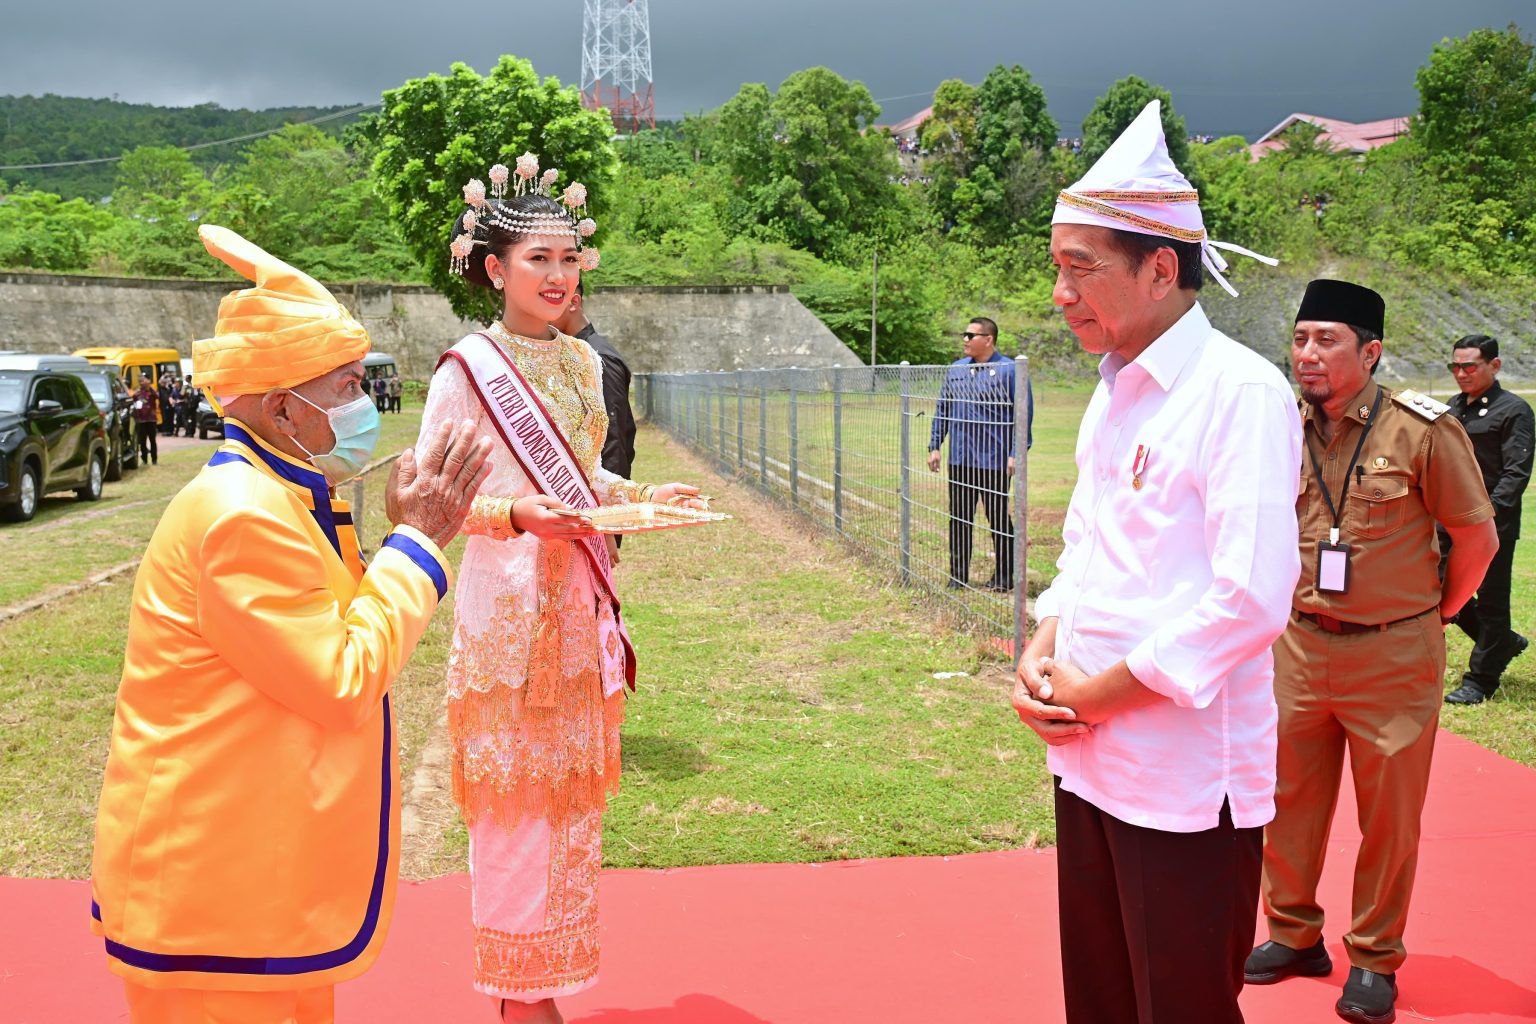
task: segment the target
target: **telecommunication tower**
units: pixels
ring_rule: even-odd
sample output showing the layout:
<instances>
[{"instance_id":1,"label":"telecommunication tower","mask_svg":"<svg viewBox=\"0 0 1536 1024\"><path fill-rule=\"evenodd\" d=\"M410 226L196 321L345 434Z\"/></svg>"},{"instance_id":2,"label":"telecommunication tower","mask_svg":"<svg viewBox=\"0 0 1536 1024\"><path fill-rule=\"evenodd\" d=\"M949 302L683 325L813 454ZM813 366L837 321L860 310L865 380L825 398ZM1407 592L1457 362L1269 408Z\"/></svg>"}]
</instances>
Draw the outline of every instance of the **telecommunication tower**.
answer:
<instances>
[{"instance_id":1,"label":"telecommunication tower","mask_svg":"<svg viewBox=\"0 0 1536 1024\"><path fill-rule=\"evenodd\" d=\"M589 109L607 108L611 113L616 129L622 132L635 132L644 127L655 127L648 0L584 0L583 54L581 87L584 105Z\"/></svg>"}]
</instances>

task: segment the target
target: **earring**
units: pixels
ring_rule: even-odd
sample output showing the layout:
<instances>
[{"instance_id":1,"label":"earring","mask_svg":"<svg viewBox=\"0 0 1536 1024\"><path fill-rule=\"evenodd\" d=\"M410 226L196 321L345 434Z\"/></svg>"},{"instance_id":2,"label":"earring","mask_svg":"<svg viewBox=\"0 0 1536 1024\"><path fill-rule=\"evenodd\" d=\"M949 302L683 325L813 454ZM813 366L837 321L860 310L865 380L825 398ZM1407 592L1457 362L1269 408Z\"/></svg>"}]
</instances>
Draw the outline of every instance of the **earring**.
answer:
<instances>
[{"instance_id":1,"label":"earring","mask_svg":"<svg viewBox=\"0 0 1536 1024\"><path fill-rule=\"evenodd\" d=\"M504 285L504 279L499 276L493 279L493 283L496 289L499 290L503 289Z\"/></svg>"}]
</instances>

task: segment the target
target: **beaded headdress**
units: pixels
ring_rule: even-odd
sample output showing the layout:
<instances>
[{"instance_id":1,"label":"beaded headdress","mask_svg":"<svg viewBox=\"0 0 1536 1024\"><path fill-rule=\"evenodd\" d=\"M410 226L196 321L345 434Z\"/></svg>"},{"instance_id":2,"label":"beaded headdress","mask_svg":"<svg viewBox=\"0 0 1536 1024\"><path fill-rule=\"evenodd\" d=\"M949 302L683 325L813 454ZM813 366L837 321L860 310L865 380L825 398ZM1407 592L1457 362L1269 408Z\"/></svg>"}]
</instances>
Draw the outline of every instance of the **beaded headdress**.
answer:
<instances>
[{"instance_id":1,"label":"beaded headdress","mask_svg":"<svg viewBox=\"0 0 1536 1024\"><path fill-rule=\"evenodd\" d=\"M529 151L520 156L511 172L503 163L489 168L490 193L481 179L472 179L463 186L463 198L469 208L461 217L462 230L452 239L450 246L450 270L456 274L463 275L476 245L488 245L487 226L527 235L540 235L575 239L580 253L580 266L583 271L595 270L600 260L599 251L585 243L597 231L597 225L587 214L588 189L579 182L573 182L557 195L554 188L561 172L553 168L540 172L538 157ZM513 196L536 195L557 200L565 209L558 213L520 211L504 203L509 179L513 179Z\"/></svg>"}]
</instances>

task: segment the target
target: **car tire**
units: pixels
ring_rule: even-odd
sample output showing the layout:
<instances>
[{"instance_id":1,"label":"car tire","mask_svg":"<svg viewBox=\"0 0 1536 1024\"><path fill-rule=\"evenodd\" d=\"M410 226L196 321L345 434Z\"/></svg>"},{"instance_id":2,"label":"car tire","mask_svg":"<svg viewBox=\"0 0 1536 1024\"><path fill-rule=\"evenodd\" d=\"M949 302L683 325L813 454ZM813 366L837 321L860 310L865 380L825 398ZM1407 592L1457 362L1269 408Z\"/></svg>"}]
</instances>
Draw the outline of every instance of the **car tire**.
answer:
<instances>
[{"instance_id":1,"label":"car tire","mask_svg":"<svg viewBox=\"0 0 1536 1024\"><path fill-rule=\"evenodd\" d=\"M120 481L124 474L124 460L120 451L117 457L110 459L107 465L105 476L105 481L112 482Z\"/></svg>"},{"instance_id":2,"label":"car tire","mask_svg":"<svg viewBox=\"0 0 1536 1024\"><path fill-rule=\"evenodd\" d=\"M207 440L209 436L208 431L206 427L199 427L198 432L199 439L203 440Z\"/></svg>"},{"instance_id":3,"label":"car tire","mask_svg":"<svg viewBox=\"0 0 1536 1024\"><path fill-rule=\"evenodd\" d=\"M35 516L41 497L41 486L38 472L34 466L28 463L21 467L18 483L18 500L0 510L8 521L17 522L28 522Z\"/></svg>"},{"instance_id":4,"label":"car tire","mask_svg":"<svg viewBox=\"0 0 1536 1024\"><path fill-rule=\"evenodd\" d=\"M85 485L75 491L78 500L92 502L100 500L103 494L103 485L106 472L106 458L104 452L98 451L92 454L88 477Z\"/></svg>"}]
</instances>

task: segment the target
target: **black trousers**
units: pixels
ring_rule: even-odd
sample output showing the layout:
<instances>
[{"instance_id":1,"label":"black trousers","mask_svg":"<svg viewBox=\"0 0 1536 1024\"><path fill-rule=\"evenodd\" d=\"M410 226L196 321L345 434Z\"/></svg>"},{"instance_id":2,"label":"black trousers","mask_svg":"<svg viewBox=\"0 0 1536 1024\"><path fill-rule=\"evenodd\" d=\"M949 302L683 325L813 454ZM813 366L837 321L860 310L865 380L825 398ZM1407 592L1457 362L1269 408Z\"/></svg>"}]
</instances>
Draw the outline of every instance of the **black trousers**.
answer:
<instances>
[{"instance_id":1,"label":"black trousers","mask_svg":"<svg viewBox=\"0 0 1536 1024\"><path fill-rule=\"evenodd\" d=\"M985 469L951 464L948 469L949 521L949 575L952 582L964 585L969 579L975 518L978 502L984 507L993 542L996 564L992 578L992 583L1008 589L1013 588L1014 562L1014 533L1010 508L1011 478L1006 469Z\"/></svg>"},{"instance_id":2,"label":"black trousers","mask_svg":"<svg viewBox=\"0 0 1536 1024\"><path fill-rule=\"evenodd\" d=\"M157 425L152 421L136 421L137 445L141 465L147 460L157 464L158 460L158 444Z\"/></svg>"},{"instance_id":3,"label":"black trousers","mask_svg":"<svg viewBox=\"0 0 1536 1024\"><path fill-rule=\"evenodd\" d=\"M1516 634L1511 627L1511 583L1517 529L1500 522L1498 533L1499 547L1475 594L1457 615L1454 623L1475 643L1464 678L1487 695L1497 690L1502 675L1515 653ZM1441 575L1443 580L1445 561L1451 546L1449 536L1441 530L1440 537L1442 553Z\"/></svg>"},{"instance_id":4,"label":"black trousers","mask_svg":"<svg viewBox=\"0 0 1536 1024\"><path fill-rule=\"evenodd\" d=\"M1240 1024L1244 1020L1237 1000L1243 984L1243 963L1254 943L1262 859L1262 828L1233 828L1228 806L1223 806L1218 827L1199 833L1175 833L1129 825L1063 789L1056 781L1057 864L1067 1024Z\"/></svg>"}]
</instances>

